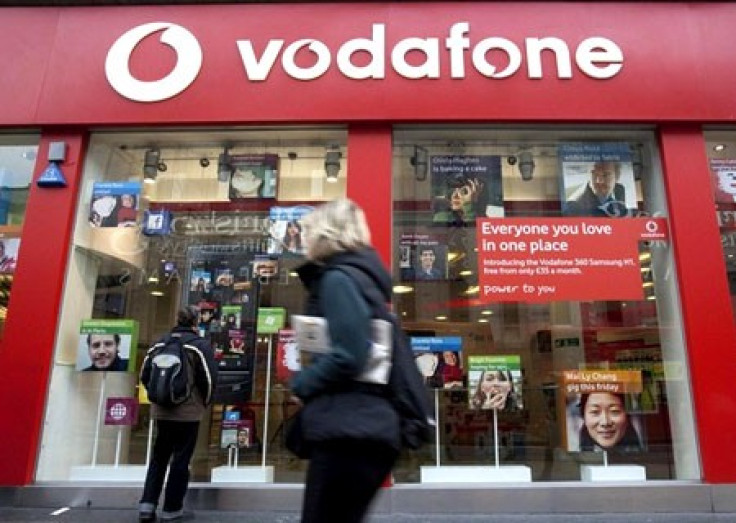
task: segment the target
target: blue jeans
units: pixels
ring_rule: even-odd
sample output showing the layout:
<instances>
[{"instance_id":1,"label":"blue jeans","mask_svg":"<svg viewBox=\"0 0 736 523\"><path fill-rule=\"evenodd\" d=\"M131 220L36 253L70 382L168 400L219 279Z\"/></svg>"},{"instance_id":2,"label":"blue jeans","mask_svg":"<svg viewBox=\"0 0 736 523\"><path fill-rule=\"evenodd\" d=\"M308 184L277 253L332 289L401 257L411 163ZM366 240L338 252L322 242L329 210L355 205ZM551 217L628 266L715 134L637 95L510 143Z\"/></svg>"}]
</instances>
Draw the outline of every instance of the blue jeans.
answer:
<instances>
[{"instance_id":1,"label":"blue jeans","mask_svg":"<svg viewBox=\"0 0 736 523\"><path fill-rule=\"evenodd\" d=\"M163 510L167 512L174 512L182 509L189 480L189 466L196 444L199 425L198 421L189 422L181 421L157 420L157 434L154 445L152 457L147 472L141 503L150 503L156 506L163 488L164 480L168 467L169 473L165 491Z\"/></svg>"}]
</instances>

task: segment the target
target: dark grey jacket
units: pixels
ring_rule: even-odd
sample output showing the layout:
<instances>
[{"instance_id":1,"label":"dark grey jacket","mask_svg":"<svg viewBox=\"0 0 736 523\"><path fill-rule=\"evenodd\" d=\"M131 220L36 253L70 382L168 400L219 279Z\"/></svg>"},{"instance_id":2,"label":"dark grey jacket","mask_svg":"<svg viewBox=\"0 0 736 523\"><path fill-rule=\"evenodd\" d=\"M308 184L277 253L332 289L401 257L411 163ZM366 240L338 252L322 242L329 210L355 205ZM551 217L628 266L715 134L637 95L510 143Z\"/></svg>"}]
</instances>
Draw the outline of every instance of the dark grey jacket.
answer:
<instances>
[{"instance_id":1,"label":"dark grey jacket","mask_svg":"<svg viewBox=\"0 0 736 523\"><path fill-rule=\"evenodd\" d=\"M170 334L180 336L194 374L194 385L191 396L183 403L171 408L167 408L151 403L151 415L153 419L176 421L200 421L207 407L211 403L217 378L218 369L214 357L214 353L208 341L202 338L186 327L175 327ZM165 344L168 336L164 336L150 348L143 363L142 370L153 349Z\"/></svg>"}]
</instances>

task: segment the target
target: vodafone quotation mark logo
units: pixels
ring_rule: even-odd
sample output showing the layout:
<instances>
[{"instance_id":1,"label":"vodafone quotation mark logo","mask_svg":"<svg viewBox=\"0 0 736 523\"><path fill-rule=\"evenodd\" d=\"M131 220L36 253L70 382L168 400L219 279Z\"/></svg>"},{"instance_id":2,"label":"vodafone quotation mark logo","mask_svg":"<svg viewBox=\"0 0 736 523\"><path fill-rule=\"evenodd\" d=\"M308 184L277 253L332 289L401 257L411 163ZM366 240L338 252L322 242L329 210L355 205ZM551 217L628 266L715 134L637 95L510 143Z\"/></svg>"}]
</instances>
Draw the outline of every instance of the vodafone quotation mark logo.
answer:
<instances>
[{"instance_id":1,"label":"vodafone quotation mark logo","mask_svg":"<svg viewBox=\"0 0 736 523\"><path fill-rule=\"evenodd\" d=\"M175 24L166 22L155 22L141 25L126 32L113 44L108 53L105 64L105 71L108 82L119 94L131 100L141 102L153 102L168 99L180 93L192 84L201 69L203 58L202 50L197 40L191 32L184 28ZM131 55L136 46L147 37L161 30L160 42L171 47L176 52L176 65L166 77L153 81L142 81L131 76L129 64Z\"/></svg>"}]
</instances>

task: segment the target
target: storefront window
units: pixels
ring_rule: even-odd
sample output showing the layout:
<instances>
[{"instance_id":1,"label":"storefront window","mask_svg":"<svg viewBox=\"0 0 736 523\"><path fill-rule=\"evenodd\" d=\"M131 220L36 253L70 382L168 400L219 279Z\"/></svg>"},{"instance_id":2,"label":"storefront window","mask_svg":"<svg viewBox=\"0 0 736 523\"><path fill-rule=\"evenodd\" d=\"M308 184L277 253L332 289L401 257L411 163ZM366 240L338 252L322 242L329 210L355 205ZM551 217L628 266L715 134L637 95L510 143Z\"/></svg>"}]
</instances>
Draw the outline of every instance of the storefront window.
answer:
<instances>
[{"instance_id":1,"label":"storefront window","mask_svg":"<svg viewBox=\"0 0 736 523\"><path fill-rule=\"evenodd\" d=\"M706 151L709 157L716 206L716 216L720 230L723 250L729 284L734 321L736 324L736 132L718 131L706 132Z\"/></svg>"},{"instance_id":2,"label":"storefront window","mask_svg":"<svg viewBox=\"0 0 736 523\"><path fill-rule=\"evenodd\" d=\"M286 384L293 366L285 354L292 336L287 328L289 315L302 310L305 294L293 270L304 260L298 220L311 206L346 194L347 160L347 131L335 128L230 130L156 133L99 133L92 136L85 167L63 304L37 478L42 481L143 479L154 431L147 403L138 384L138 374L146 350L173 326L178 308L191 303L202 309L200 331L214 346L220 371L215 401L203 421L192 465L193 482L246 480L251 473L279 482L303 482L305 463L292 458L282 446L284 420L295 411ZM97 333L118 340L116 362L93 358L87 342ZM234 468L241 474L233 480Z\"/></svg>"},{"instance_id":3,"label":"storefront window","mask_svg":"<svg viewBox=\"0 0 736 523\"><path fill-rule=\"evenodd\" d=\"M1 135L0 140L0 342L2 339L8 306L21 238L21 233L30 186L38 148L38 136Z\"/></svg>"},{"instance_id":4,"label":"storefront window","mask_svg":"<svg viewBox=\"0 0 736 523\"><path fill-rule=\"evenodd\" d=\"M513 466L531 481L570 481L620 465L649 479L696 479L700 474L671 247L666 232L667 212L656 146L650 131L572 130L405 127L394 134L394 274L397 280L395 306L408 334L434 403L438 422L435 446L403 459L395 472L396 481L488 481L494 466Z\"/></svg>"}]
</instances>

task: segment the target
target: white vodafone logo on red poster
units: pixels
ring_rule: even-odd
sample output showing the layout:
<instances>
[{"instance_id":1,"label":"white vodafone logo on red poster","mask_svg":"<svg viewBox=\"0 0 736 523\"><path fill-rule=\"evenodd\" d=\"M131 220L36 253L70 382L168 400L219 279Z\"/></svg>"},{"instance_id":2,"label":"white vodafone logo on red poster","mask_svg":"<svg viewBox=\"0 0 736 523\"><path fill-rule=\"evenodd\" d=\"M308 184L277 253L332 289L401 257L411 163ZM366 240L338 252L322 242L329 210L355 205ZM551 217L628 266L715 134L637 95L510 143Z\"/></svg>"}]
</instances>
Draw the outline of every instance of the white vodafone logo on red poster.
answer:
<instances>
[{"instance_id":1,"label":"white vodafone logo on red poster","mask_svg":"<svg viewBox=\"0 0 736 523\"><path fill-rule=\"evenodd\" d=\"M108 53L105 63L105 72L108 81L115 91L124 97L139 102L152 102L161 101L177 95L191 85L198 75L202 66L203 56L202 50L196 38L190 31L176 24L165 22L154 22L138 26L128 31L115 41ZM160 42L172 48L176 54L176 64L172 71L163 78L153 81L141 81L132 76L129 65L131 55L136 46L147 37L161 30Z\"/></svg>"}]
</instances>

